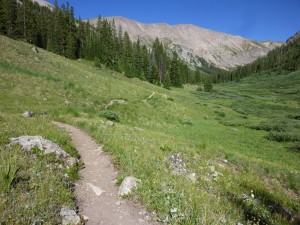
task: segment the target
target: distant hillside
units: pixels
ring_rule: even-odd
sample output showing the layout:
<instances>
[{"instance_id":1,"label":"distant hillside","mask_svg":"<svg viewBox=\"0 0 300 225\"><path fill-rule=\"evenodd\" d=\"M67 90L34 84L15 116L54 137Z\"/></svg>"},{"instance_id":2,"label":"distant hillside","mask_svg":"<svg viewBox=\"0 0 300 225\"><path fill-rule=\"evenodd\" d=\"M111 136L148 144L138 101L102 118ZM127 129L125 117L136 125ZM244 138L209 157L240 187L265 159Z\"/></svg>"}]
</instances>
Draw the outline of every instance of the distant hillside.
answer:
<instances>
[{"instance_id":1,"label":"distant hillside","mask_svg":"<svg viewBox=\"0 0 300 225\"><path fill-rule=\"evenodd\" d=\"M139 38L141 41L150 45L155 39L157 37L167 46L172 50L175 50L181 58L193 65L200 66L202 65L200 58L202 58L211 64L220 68L231 68L239 65L243 65L251 62L260 57L265 55L274 48L282 45L282 43L269 41L265 42L259 42L243 38L239 36L235 36L202 28L189 24L171 25L163 23L157 24L145 24L122 17L107 17L108 21L112 22L114 19L117 29L121 26L123 31L127 31L132 39L135 41ZM90 19L91 24L96 25L98 19Z\"/></svg>"},{"instance_id":2,"label":"distant hillside","mask_svg":"<svg viewBox=\"0 0 300 225\"><path fill-rule=\"evenodd\" d=\"M259 58L253 62L249 64L242 67L238 67L231 76L237 79L239 79L254 73L259 73L263 71L270 70L283 70L294 71L300 69L300 32L297 32L294 36L290 37L284 45L271 51L264 57Z\"/></svg>"}]
</instances>

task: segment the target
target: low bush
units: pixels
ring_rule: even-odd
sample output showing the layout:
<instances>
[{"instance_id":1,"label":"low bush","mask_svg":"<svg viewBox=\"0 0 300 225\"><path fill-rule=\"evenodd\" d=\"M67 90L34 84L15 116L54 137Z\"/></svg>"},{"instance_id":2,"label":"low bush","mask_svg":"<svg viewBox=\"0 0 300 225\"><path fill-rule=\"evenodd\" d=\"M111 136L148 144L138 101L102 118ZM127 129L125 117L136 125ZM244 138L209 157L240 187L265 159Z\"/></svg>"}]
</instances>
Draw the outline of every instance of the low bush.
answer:
<instances>
[{"instance_id":1,"label":"low bush","mask_svg":"<svg viewBox=\"0 0 300 225\"><path fill-rule=\"evenodd\" d=\"M298 152L300 152L300 141L296 143L292 148L294 150Z\"/></svg>"},{"instance_id":2,"label":"low bush","mask_svg":"<svg viewBox=\"0 0 300 225\"><path fill-rule=\"evenodd\" d=\"M99 115L107 119L112 121L119 122L120 120L118 115L113 112L109 110L104 110L100 111Z\"/></svg>"},{"instance_id":3,"label":"low bush","mask_svg":"<svg viewBox=\"0 0 300 225\"><path fill-rule=\"evenodd\" d=\"M225 117L226 115L224 112L220 111L214 111L214 113L215 113L220 117Z\"/></svg>"},{"instance_id":4,"label":"low bush","mask_svg":"<svg viewBox=\"0 0 300 225\"><path fill-rule=\"evenodd\" d=\"M183 125L193 125L193 122L192 121L188 119L183 119L185 120L180 120L180 123Z\"/></svg>"},{"instance_id":5,"label":"low bush","mask_svg":"<svg viewBox=\"0 0 300 225\"><path fill-rule=\"evenodd\" d=\"M291 142L300 141L300 135L299 133L289 132L284 132L272 131L266 136L267 138L267 139L276 141L281 142Z\"/></svg>"},{"instance_id":6,"label":"low bush","mask_svg":"<svg viewBox=\"0 0 300 225\"><path fill-rule=\"evenodd\" d=\"M203 90L201 86L198 86L196 90L197 91L202 91Z\"/></svg>"}]
</instances>

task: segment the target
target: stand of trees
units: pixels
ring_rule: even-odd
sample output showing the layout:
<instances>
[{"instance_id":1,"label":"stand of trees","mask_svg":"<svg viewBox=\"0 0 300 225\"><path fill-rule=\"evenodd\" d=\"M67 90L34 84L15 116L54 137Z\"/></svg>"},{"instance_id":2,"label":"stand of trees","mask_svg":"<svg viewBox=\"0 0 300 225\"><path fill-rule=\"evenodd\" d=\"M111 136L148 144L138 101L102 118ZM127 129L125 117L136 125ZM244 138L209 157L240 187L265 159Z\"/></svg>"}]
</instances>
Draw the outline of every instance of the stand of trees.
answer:
<instances>
[{"instance_id":1,"label":"stand of trees","mask_svg":"<svg viewBox=\"0 0 300 225\"><path fill-rule=\"evenodd\" d=\"M185 83L200 83L202 79L199 68L195 72L191 70L187 64L179 58L175 51L172 55L168 54L166 49L158 39L154 41L151 47L141 44L140 40L132 42L127 32L122 32L122 28L117 29L114 22L110 23L105 19L99 18L96 26L92 26L89 21L83 22L80 18L75 20L74 13L74 8L67 3L59 7L57 0L55 1L53 10L42 6L29 0L0 0L0 33L9 37L25 41L55 53L71 59L84 58L90 60L94 60L97 66L104 65L109 68L123 73L128 77L136 77L167 88L172 86L181 87Z\"/></svg>"},{"instance_id":2,"label":"stand of trees","mask_svg":"<svg viewBox=\"0 0 300 225\"><path fill-rule=\"evenodd\" d=\"M231 71L226 71L220 72L216 75L215 75L213 79L215 83L219 82L234 81L238 81L243 78L252 75L250 74L260 73L264 71L273 70L281 71L282 70L291 71L300 70L300 31L293 36L287 40L286 44L285 44L280 47L276 48L271 51L265 56L257 59L251 63L244 66L238 66L235 70Z\"/></svg>"}]
</instances>

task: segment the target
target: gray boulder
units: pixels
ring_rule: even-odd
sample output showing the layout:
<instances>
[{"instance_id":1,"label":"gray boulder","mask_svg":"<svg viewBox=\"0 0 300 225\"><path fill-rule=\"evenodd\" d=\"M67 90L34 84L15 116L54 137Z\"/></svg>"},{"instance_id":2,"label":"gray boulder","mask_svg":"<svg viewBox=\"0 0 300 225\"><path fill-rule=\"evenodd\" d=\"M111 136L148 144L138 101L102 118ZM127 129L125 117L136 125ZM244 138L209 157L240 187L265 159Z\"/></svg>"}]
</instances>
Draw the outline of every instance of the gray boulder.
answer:
<instances>
[{"instance_id":1,"label":"gray boulder","mask_svg":"<svg viewBox=\"0 0 300 225\"><path fill-rule=\"evenodd\" d=\"M11 141L9 145L10 146L18 144L22 146L22 150L29 151L31 151L32 148L36 147L40 150L45 152L43 153L46 154L55 153L58 158L60 158L65 159L68 165L73 165L77 163L77 160L61 149L59 145L55 143L45 139L40 136L21 136L17 138L11 138L10 141Z\"/></svg>"},{"instance_id":2,"label":"gray boulder","mask_svg":"<svg viewBox=\"0 0 300 225\"><path fill-rule=\"evenodd\" d=\"M30 118L34 116L34 112L30 111L27 111L23 113L22 116L26 118Z\"/></svg>"},{"instance_id":3,"label":"gray boulder","mask_svg":"<svg viewBox=\"0 0 300 225\"><path fill-rule=\"evenodd\" d=\"M32 51L35 53L39 53L38 48L34 46L33 48L32 46Z\"/></svg>"},{"instance_id":4,"label":"gray boulder","mask_svg":"<svg viewBox=\"0 0 300 225\"><path fill-rule=\"evenodd\" d=\"M62 224L65 225L75 225L80 224L80 218L76 213L73 209L72 211L69 207L63 207L60 212L60 216L62 216Z\"/></svg>"},{"instance_id":5,"label":"gray boulder","mask_svg":"<svg viewBox=\"0 0 300 225\"><path fill-rule=\"evenodd\" d=\"M114 126L114 122L109 120L109 122L108 120L106 124L109 126Z\"/></svg>"},{"instance_id":6,"label":"gray boulder","mask_svg":"<svg viewBox=\"0 0 300 225\"><path fill-rule=\"evenodd\" d=\"M118 195L118 196L122 196L130 194L133 189L137 189L138 186L141 182L141 180L131 176L127 176L129 177L125 177L121 184L119 188Z\"/></svg>"}]
</instances>

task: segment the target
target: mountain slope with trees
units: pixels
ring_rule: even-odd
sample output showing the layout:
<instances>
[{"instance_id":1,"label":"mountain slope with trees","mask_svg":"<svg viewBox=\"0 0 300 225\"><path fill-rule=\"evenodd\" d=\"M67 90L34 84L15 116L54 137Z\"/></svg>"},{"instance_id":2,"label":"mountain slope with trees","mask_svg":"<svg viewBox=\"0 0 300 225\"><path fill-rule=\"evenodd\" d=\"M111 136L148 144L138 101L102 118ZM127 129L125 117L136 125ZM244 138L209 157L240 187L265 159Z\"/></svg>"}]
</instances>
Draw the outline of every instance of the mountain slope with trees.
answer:
<instances>
[{"instance_id":1,"label":"mountain slope with trees","mask_svg":"<svg viewBox=\"0 0 300 225\"><path fill-rule=\"evenodd\" d=\"M47 7L41 6L37 3L30 0L1 0L0 11L0 33L16 39L25 41L63 56L72 59L85 58L83 59L94 60L99 67L103 65L117 71L122 72L129 77L137 77L157 85L174 86L180 87L185 83L196 83L194 74L186 62L180 59L174 53L174 57L168 55L165 47L157 38L150 47L141 44L140 40L133 42L129 37L128 33L116 28L115 24L99 17L95 26L91 26L90 22L83 22L80 18L75 20L74 13L74 8L67 3L59 7L56 0L53 7ZM175 66L177 69L172 68L171 65Z\"/></svg>"},{"instance_id":2,"label":"mountain slope with trees","mask_svg":"<svg viewBox=\"0 0 300 225\"><path fill-rule=\"evenodd\" d=\"M284 70L286 73L299 70L300 68L300 34L298 31L296 34L288 39L285 44L279 47L272 50L265 56L261 57L257 59L251 63L243 66L239 66L234 69L230 71L220 70L215 72L210 78L214 83L226 82L231 81L238 81L246 77L254 74L258 76L265 73L271 74L269 73L273 72L281 74Z\"/></svg>"}]
</instances>

